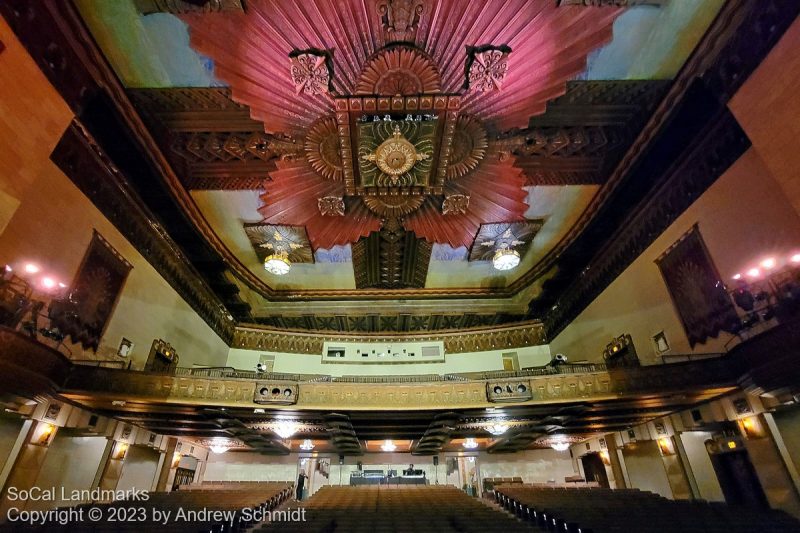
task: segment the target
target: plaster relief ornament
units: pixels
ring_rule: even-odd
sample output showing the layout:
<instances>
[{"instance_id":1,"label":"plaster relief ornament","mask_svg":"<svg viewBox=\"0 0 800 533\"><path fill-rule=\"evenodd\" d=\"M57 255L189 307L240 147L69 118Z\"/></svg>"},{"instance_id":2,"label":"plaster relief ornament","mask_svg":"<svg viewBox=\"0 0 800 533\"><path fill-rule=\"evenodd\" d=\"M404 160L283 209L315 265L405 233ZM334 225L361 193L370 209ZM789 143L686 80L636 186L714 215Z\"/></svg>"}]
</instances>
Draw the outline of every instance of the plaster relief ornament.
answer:
<instances>
[{"instance_id":1,"label":"plaster relief ornament","mask_svg":"<svg viewBox=\"0 0 800 533\"><path fill-rule=\"evenodd\" d=\"M446 196L443 202L442 209L442 213L445 215L454 215L465 214L468 208L470 196L461 194L451 194L453 195Z\"/></svg>"},{"instance_id":2,"label":"plaster relief ornament","mask_svg":"<svg viewBox=\"0 0 800 533\"><path fill-rule=\"evenodd\" d=\"M423 0L389 0L379 2L377 6L384 32L385 38L387 42L405 41L414 41L416 36L417 31L421 16L424 10L424 5Z\"/></svg>"},{"instance_id":3,"label":"plaster relief ornament","mask_svg":"<svg viewBox=\"0 0 800 533\"><path fill-rule=\"evenodd\" d=\"M328 92L331 76L328 59L325 54L308 51L294 53L290 55L290 70L295 89L296 94L304 93L310 95L318 95Z\"/></svg>"},{"instance_id":4,"label":"plaster relief ornament","mask_svg":"<svg viewBox=\"0 0 800 533\"><path fill-rule=\"evenodd\" d=\"M469 50L467 80L467 86L481 92L486 92L500 90L508 70L508 56L511 50L509 47L505 46L498 47L491 46L487 47L474 48Z\"/></svg>"},{"instance_id":5,"label":"plaster relief ornament","mask_svg":"<svg viewBox=\"0 0 800 533\"><path fill-rule=\"evenodd\" d=\"M400 130L399 126L395 125L392 136L381 143L373 153L362 156L362 160L374 162L377 167L385 174L389 176L391 182L396 183L400 176L408 172L419 161L430 158L428 154L417 152L416 147L403 136Z\"/></svg>"},{"instance_id":6,"label":"plaster relief ornament","mask_svg":"<svg viewBox=\"0 0 800 533\"><path fill-rule=\"evenodd\" d=\"M326 196L318 199L318 207L322 216L344 216L345 212L345 204L342 197L332 196Z\"/></svg>"}]
</instances>

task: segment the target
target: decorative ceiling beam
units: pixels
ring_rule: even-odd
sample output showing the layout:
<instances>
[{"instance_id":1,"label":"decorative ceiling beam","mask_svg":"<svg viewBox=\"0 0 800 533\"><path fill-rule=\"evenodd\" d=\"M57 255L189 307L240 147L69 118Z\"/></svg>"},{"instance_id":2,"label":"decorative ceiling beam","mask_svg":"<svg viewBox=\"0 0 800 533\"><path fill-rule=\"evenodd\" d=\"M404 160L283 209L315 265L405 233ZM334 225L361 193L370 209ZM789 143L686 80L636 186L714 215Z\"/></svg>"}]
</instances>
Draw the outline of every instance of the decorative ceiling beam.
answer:
<instances>
[{"instance_id":1,"label":"decorative ceiling beam","mask_svg":"<svg viewBox=\"0 0 800 533\"><path fill-rule=\"evenodd\" d=\"M424 288L432 249L432 245L425 240L417 238L413 232L405 231L393 218L384 224L380 231L371 233L368 237L361 239L352 246L353 265L357 289L368 288ZM389 223L392 219L395 223L394 227Z\"/></svg>"}]
</instances>

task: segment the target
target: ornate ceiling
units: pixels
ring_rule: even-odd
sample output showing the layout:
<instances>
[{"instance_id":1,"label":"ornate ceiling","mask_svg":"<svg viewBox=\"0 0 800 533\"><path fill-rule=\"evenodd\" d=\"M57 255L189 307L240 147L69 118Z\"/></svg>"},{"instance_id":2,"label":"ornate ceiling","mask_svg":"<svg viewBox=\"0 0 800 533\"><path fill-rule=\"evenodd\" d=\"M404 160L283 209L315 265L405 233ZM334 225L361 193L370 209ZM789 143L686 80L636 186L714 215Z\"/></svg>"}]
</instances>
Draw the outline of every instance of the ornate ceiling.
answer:
<instances>
[{"instance_id":1,"label":"ornate ceiling","mask_svg":"<svg viewBox=\"0 0 800 533\"><path fill-rule=\"evenodd\" d=\"M608 71L609 56L632 71L659 47L683 61L720 6L688 9L669 2L578 2L563 0L503 0L465 3L455 0L366 0L293 2L269 0L199 2L130 0L111 8L94 0L76 0L85 22L128 89L128 96L176 173L191 218L226 265L215 286L236 298L237 319L291 328L315 316L366 318L375 315L424 318L414 322L437 325L435 318L461 315L467 307L483 324L494 325L531 318L529 307L555 272L553 255L577 234L614 169L668 89L669 80L591 80L592 73ZM293 267L281 277L264 271L263 260L272 253L285 253ZM507 249L519 254L520 266L502 273L491 266L496 251ZM659 38L650 43L630 38L659 23L674 39Z\"/></svg>"}]
</instances>

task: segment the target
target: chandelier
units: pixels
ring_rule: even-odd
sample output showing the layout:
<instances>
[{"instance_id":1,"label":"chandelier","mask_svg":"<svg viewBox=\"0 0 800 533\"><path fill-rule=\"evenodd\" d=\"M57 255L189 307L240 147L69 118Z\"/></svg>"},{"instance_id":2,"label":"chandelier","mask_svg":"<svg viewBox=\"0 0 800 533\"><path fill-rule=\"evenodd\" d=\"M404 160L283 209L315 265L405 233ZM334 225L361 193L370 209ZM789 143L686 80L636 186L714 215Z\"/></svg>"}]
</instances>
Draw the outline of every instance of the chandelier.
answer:
<instances>
[{"instance_id":1,"label":"chandelier","mask_svg":"<svg viewBox=\"0 0 800 533\"><path fill-rule=\"evenodd\" d=\"M570 446L569 442L562 437L557 436L550 444L551 448L557 451L562 452L567 450Z\"/></svg>"},{"instance_id":2,"label":"chandelier","mask_svg":"<svg viewBox=\"0 0 800 533\"><path fill-rule=\"evenodd\" d=\"M287 439L297 432L298 424L294 421L288 420L284 420L276 423L273 429L276 434L283 439Z\"/></svg>"},{"instance_id":3,"label":"chandelier","mask_svg":"<svg viewBox=\"0 0 800 533\"><path fill-rule=\"evenodd\" d=\"M504 434L508 429L508 425L499 423L487 425L485 429L491 434L496 436Z\"/></svg>"},{"instance_id":4,"label":"chandelier","mask_svg":"<svg viewBox=\"0 0 800 533\"><path fill-rule=\"evenodd\" d=\"M300 445L299 447L304 450L308 451L312 450L315 446L311 440L309 439L305 439Z\"/></svg>"},{"instance_id":5,"label":"chandelier","mask_svg":"<svg viewBox=\"0 0 800 533\"><path fill-rule=\"evenodd\" d=\"M515 268L520 262L520 254L515 250L508 248L499 248L494 255L492 261L494 268L501 271L506 271Z\"/></svg>"},{"instance_id":6,"label":"chandelier","mask_svg":"<svg viewBox=\"0 0 800 533\"><path fill-rule=\"evenodd\" d=\"M474 449L478 447L478 443L476 442L474 438L467 438L463 444L464 449Z\"/></svg>"},{"instance_id":7,"label":"chandelier","mask_svg":"<svg viewBox=\"0 0 800 533\"><path fill-rule=\"evenodd\" d=\"M214 438L209 446L210 451L216 454L221 454L227 452L230 448L229 443L226 439L218 438Z\"/></svg>"},{"instance_id":8,"label":"chandelier","mask_svg":"<svg viewBox=\"0 0 800 533\"><path fill-rule=\"evenodd\" d=\"M288 257L288 253L282 250L269 255L265 258L264 265L265 270L270 273L276 275L284 275L288 273L291 268L291 262Z\"/></svg>"},{"instance_id":9,"label":"chandelier","mask_svg":"<svg viewBox=\"0 0 800 533\"><path fill-rule=\"evenodd\" d=\"M381 444L381 449L386 452L391 452L395 451L397 447L393 442L391 439L386 439L382 445Z\"/></svg>"}]
</instances>

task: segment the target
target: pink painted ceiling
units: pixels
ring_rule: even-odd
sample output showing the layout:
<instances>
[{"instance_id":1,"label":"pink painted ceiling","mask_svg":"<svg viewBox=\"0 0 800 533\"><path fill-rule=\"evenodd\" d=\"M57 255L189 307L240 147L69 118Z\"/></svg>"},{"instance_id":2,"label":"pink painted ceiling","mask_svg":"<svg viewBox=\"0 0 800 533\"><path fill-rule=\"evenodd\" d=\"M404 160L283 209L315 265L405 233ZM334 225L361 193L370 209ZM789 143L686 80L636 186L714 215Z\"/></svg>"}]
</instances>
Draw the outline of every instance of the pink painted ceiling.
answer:
<instances>
[{"instance_id":1,"label":"pink painted ceiling","mask_svg":"<svg viewBox=\"0 0 800 533\"><path fill-rule=\"evenodd\" d=\"M230 84L234 99L250 107L253 118L264 122L267 132L301 133L314 119L334 112L330 95L296 94L289 70L289 53L296 49L318 48L332 51L334 68L333 88L340 94L352 94L366 59L386 44L375 0L314 0L295 2L280 0L249 0L247 13L228 13L215 16L212 24L205 16L189 15L184 17L190 28L192 47L214 59L216 76ZM426 0L415 44L427 52L439 67L444 92L454 93L462 90L467 46L506 45L511 47L508 72L501 90L485 94L470 89L465 95L462 112L476 115L498 130L526 126L529 116L544 112L546 101L564 93L565 82L584 70L588 53L612 38L612 23L621 10L609 8L556 7L556 0L494 0L490 1Z\"/></svg>"}]
</instances>

